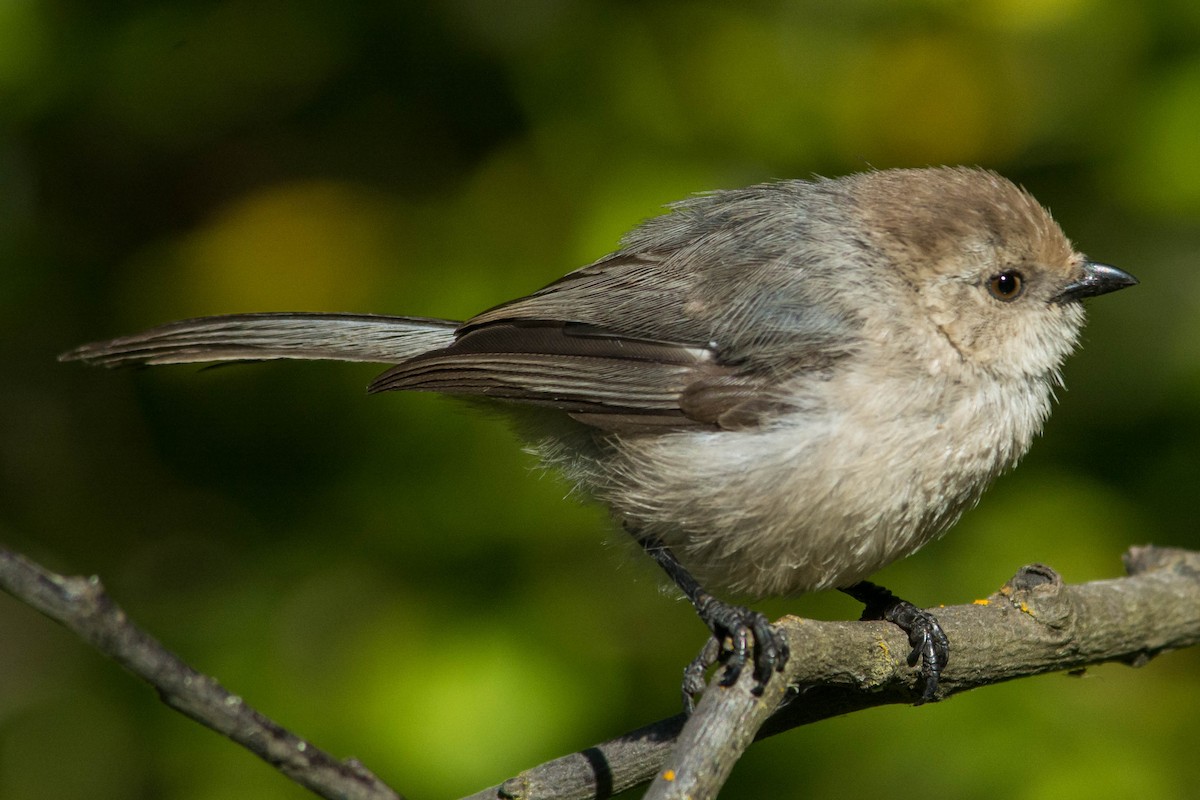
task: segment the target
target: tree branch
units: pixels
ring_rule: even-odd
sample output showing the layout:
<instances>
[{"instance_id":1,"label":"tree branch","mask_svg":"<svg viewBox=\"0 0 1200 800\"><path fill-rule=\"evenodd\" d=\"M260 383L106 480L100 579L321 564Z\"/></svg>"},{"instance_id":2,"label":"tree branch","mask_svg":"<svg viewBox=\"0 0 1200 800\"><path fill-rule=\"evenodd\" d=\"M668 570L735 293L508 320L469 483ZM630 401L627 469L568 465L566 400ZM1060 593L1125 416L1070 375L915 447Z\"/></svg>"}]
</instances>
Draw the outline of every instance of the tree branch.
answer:
<instances>
[{"instance_id":1,"label":"tree branch","mask_svg":"<svg viewBox=\"0 0 1200 800\"><path fill-rule=\"evenodd\" d=\"M786 668L755 697L749 669L734 687L710 686L690 720L674 717L572 755L543 764L464 800L592 800L653 780L647 798L714 798L736 761L753 740L827 718L882 705L917 702L921 689L917 671L907 666L907 638L895 626L877 622L823 622L786 617L779 622L788 637L792 655ZM1050 568L1036 564L1021 569L1004 587L983 602L934 610L953 645L952 658L942 677L937 699L999 682L1057 671L1076 670L1114 660L1139 667L1160 653L1200 643L1200 553L1162 548L1133 548L1123 557L1129 577L1069 586Z\"/></svg>"},{"instance_id":2,"label":"tree branch","mask_svg":"<svg viewBox=\"0 0 1200 800\"><path fill-rule=\"evenodd\" d=\"M356 760L340 761L293 734L247 705L241 698L228 692L214 679L197 672L129 620L123 610L112 601L97 578L65 577L49 571L23 556L0 547L0 588L71 630L88 643L155 688L164 703L248 749L300 785L329 800L403 800Z\"/></svg>"},{"instance_id":3,"label":"tree branch","mask_svg":"<svg viewBox=\"0 0 1200 800\"><path fill-rule=\"evenodd\" d=\"M916 702L921 690L917 672L906 664L907 640L895 626L876 622L821 622L788 617L780 621L793 651L788 667L755 696L749 669L734 687L710 686L690 720L679 715L526 771L467 800L599 799L653 779L648 798L713 798L751 741L801 725L874 706ZM1148 547L1131 549L1124 557L1129 577L1067 587L1048 566L1027 566L988 600L935 611L955 647L936 698L1011 679L1117 661L1139 667L1159 653L1200 643L1200 553ZM45 570L28 559L0 548L0 588L59 622L155 688L165 703L242 745L320 797L370 800L401 799L357 761L338 761L252 709L213 680L195 671L130 621L95 578L64 577Z\"/></svg>"}]
</instances>

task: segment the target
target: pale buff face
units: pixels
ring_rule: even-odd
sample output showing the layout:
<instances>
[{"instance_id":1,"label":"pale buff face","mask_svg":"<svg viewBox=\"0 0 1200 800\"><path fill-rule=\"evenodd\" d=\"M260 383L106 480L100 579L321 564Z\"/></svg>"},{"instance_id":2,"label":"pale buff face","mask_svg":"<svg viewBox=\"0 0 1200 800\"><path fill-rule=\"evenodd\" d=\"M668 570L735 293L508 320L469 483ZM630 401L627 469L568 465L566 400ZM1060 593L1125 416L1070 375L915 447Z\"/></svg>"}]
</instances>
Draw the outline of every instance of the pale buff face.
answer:
<instances>
[{"instance_id":1,"label":"pale buff face","mask_svg":"<svg viewBox=\"0 0 1200 800\"><path fill-rule=\"evenodd\" d=\"M906 180L907 172L866 173L852 184L860 217L896 273L892 291L912 293L897 301L897 312L911 324L935 334L925 342L931 358L946 358L945 344L966 364L1009 378L1036 378L1053 374L1074 346L1085 315L1081 304L1056 301L1063 288L1081 274L1085 258L1077 253L1050 214L1027 193L1000 177L976 170L944 169L923 171L923 181Z\"/></svg>"}]
</instances>

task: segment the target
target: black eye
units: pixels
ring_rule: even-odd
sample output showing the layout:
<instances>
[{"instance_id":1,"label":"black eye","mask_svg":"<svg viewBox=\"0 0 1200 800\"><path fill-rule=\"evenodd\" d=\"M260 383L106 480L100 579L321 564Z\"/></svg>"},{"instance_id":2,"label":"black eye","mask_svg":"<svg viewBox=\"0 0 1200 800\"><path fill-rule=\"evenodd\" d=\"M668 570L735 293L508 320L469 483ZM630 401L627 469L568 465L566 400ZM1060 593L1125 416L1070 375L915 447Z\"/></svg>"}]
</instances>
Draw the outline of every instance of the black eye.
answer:
<instances>
[{"instance_id":1,"label":"black eye","mask_svg":"<svg viewBox=\"0 0 1200 800\"><path fill-rule=\"evenodd\" d=\"M1010 270L995 275L989 279L988 290L993 297L1003 302L1011 302L1020 297L1024 290L1024 279L1020 272Z\"/></svg>"}]
</instances>

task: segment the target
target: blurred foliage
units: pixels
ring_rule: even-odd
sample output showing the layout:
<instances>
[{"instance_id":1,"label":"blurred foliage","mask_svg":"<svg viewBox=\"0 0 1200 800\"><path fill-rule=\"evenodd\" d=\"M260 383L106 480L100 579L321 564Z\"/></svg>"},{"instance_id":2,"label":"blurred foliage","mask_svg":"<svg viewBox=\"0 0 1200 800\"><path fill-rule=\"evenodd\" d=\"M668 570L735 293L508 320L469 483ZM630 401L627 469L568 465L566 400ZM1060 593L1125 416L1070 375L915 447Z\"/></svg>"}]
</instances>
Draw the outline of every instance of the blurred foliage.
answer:
<instances>
[{"instance_id":1,"label":"blurred foliage","mask_svg":"<svg viewBox=\"0 0 1200 800\"><path fill-rule=\"evenodd\" d=\"M994 590L1022 563L1047 561L1073 581L1118 575L1121 550L1142 541L1200 547L1190 495L1200 478L1200 4L1093 0L666 2L567 0L334 3L329 0L83 3L78 0L8 0L0 5L0 355L0 540L68 573L98 573L131 614L186 659L336 755L356 755L412 798L457 796L676 710L679 670L704 637L689 608L662 595L659 579L596 508L576 503L556 476L540 477L500 421L448 400L418 396L365 397L372 367L294 364L104 373L54 362L68 346L184 315L271 309L367 311L461 317L536 287L611 250L628 227L691 192L776 178L953 162L990 166L1029 186L1087 253L1138 274L1142 287L1094 303L1084 350L1069 363L1059 409L1030 457L945 539L879 577L920 604L965 602ZM1105 666L1078 680L1056 675L983 690L934 707L885 709L792 732L750 750L725 797L869 796L908 786L924 795L963 798L1191 798L1200 782L1200 653L1168 654L1141 670ZM0 597L0 798L296 798L308 796L250 756L158 705L151 692L32 611ZM858 611L845 597L825 595L764 603L765 610L846 617Z\"/></svg>"}]
</instances>

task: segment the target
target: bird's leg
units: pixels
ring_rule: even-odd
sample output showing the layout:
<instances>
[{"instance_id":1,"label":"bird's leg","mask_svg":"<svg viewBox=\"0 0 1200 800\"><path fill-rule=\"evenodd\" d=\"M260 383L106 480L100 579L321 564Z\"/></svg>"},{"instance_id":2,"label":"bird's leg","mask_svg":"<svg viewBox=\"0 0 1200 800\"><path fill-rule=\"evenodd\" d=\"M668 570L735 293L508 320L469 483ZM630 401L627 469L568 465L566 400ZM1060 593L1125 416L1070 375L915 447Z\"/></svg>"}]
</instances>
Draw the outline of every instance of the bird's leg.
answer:
<instances>
[{"instance_id":1,"label":"bird's leg","mask_svg":"<svg viewBox=\"0 0 1200 800\"><path fill-rule=\"evenodd\" d=\"M908 665L913 666L920 660L925 687L919 704L933 700L941 674L949 658L949 641L935 616L898 597L885 588L866 581L861 581L840 590L866 605L862 615L862 620L883 620L897 625L908 635L909 643L912 648L907 659Z\"/></svg>"},{"instance_id":2,"label":"bird's leg","mask_svg":"<svg viewBox=\"0 0 1200 800\"><path fill-rule=\"evenodd\" d=\"M654 559L694 606L700 618L711 631L713 637L686 668L682 687L684 707L690 713L694 705L694 699L705 687L705 674L708 668L719 660L726 666L719 685L728 686L736 682L746 664L753 654L754 676L758 685L756 691L760 692L774 671L782 671L789 654L786 640L764 615L748 608L727 603L707 592L659 538L630 531L649 556Z\"/></svg>"}]
</instances>

